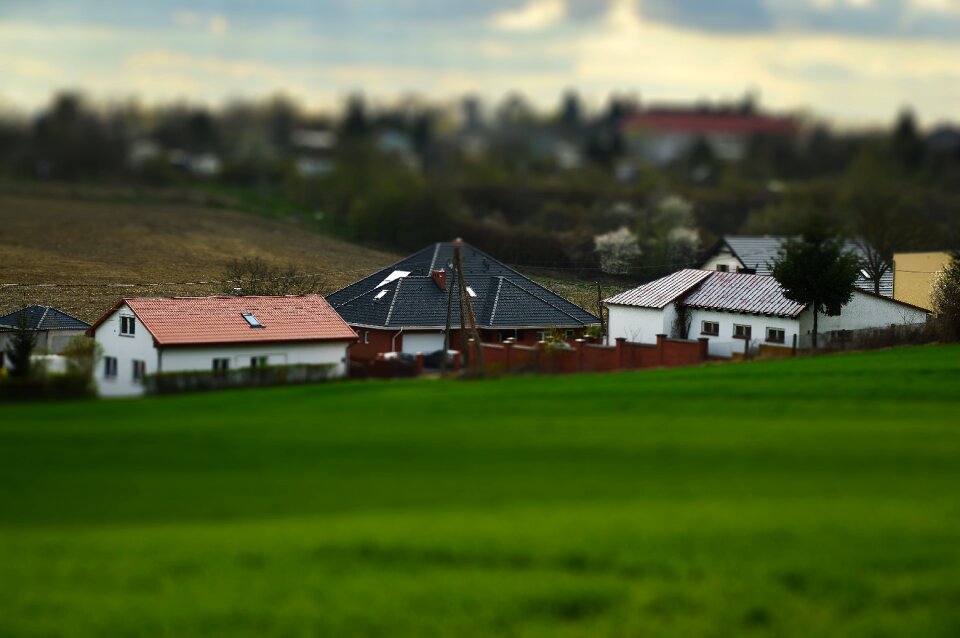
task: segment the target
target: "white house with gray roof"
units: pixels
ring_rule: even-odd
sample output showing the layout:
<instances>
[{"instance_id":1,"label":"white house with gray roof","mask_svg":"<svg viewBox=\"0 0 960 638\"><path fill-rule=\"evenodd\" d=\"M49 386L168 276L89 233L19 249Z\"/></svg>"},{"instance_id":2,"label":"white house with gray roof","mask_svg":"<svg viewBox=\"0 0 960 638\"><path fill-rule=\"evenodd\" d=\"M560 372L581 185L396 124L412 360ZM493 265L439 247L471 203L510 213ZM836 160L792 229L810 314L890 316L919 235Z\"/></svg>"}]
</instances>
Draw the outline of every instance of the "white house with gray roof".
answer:
<instances>
[{"instance_id":1,"label":"white house with gray roof","mask_svg":"<svg viewBox=\"0 0 960 638\"><path fill-rule=\"evenodd\" d=\"M803 346L813 329L813 310L807 306L787 299L777 281L771 276L718 271L685 269L604 300L609 312L608 339L612 343L617 337L640 343L656 343L656 335L661 334L676 338L709 338L709 355L723 357L763 344L774 346L792 346L795 335ZM929 313L924 309L858 289L838 315L818 314L818 332L828 338L830 333L926 322Z\"/></svg>"},{"instance_id":2,"label":"white house with gray roof","mask_svg":"<svg viewBox=\"0 0 960 638\"><path fill-rule=\"evenodd\" d=\"M773 267L783 243L789 238L781 236L738 236L728 235L721 238L709 252L706 260L702 263L701 268L707 270L765 275L771 275ZM856 288L872 292L877 291L885 297L893 297L893 270L890 266L880 278L879 286L877 286L867 269L861 269L860 275L855 283ZM863 246L852 240L848 240L843 243L844 250L857 256L864 264L867 260L867 252Z\"/></svg>"}]
</instances>

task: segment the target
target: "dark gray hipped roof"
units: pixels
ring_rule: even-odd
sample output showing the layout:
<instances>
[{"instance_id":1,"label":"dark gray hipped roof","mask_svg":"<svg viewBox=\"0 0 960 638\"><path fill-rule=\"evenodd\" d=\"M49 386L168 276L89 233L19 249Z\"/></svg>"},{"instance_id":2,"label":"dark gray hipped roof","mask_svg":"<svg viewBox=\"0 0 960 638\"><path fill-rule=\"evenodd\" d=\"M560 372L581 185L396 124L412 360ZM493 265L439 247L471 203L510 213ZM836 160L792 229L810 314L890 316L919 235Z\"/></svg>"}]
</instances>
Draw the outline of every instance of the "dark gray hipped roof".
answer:
<instances>
[{"instance_id":1,"label":"dark gray hipped roof","mask_svg":"<svg viewBox=\"0 0 960 638\"><path fill-rule=\"evenodd\" d=\"M772 264L777 258L782 244L788 238L780 236L736 236L728 235L723 237L719 245L725 243L746 268L751 269L758 275L772 275ZM893 271L891 267L881 278L879 291L882 296L893 297ZM846 251L853 253L862 259L867 257L862 247L852 240L846 240L843 246ZM874 281L861 275L855 283L856 287L870 292L874 292Z\"/></svg>"},{"instance_id":2,"label":"dark gray hipped roof","mask_svg":"<svg viewBox=\"0 0 960 638\"><path fill-rule=\"evenodd\" d=\"M430 274L434 270L445 270L448 286L453 285L452 326L459 326L459 281L452 274L453 243L437 243L326 297L337 312L351 325L393 328L443 328L446 320L448 292L437 285ZM461 250L466 283L477 295L470 298L478 328L531 328L578 327L599 324L600 320L592 314L529 279L474 247L464 244Z\"/></svg>"},{"instance_id":3,"label":"dark gray hipped roof","mask_svg":"<svg viewBox=\"0 0 960 638\"><path fill-rule=\"evenodd\" d=\"M53 330L87 330L91 325L50 306L32 305L0 317L0 330L5 329L15 328L21 316L25 317L27 329L40 331Z\"/></svg>"}]
</instances>

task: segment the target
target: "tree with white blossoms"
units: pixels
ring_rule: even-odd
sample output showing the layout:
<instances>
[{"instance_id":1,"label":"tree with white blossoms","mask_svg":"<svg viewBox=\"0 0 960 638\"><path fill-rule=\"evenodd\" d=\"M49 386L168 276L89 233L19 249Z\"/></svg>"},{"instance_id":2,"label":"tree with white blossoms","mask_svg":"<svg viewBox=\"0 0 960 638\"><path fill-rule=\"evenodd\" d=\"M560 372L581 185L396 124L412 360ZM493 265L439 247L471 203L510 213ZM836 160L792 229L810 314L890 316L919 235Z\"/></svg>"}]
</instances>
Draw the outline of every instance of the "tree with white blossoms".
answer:
<instances>
[{"instance_id":1,"label":"tree with white blossoms","mask_svg":"<svg viewBox=\"0 0 960 638\"><path fill-rule=\"evenodd\" d=\"M637 220L636 229L640 238L641 250L651 268L660 266L664 272L671 272L695 263L700 247L700 239L696 227L692 204L680 196L670 195L660 200L656 206L644 212Z\"/></svg>"},{"instance_id":2,"label":"tree with white blossoms","mask_svg":"<svg viewBox=\"0 0 960 638\"><path fill-rule=\"evenodd\" d=\"M628 274L632 265L633 267L641 254L637 236L625 226L617 230L603 234L594 237L595 250L599 255L603 272L610 274Z\"/></svg>"}]
</instances>

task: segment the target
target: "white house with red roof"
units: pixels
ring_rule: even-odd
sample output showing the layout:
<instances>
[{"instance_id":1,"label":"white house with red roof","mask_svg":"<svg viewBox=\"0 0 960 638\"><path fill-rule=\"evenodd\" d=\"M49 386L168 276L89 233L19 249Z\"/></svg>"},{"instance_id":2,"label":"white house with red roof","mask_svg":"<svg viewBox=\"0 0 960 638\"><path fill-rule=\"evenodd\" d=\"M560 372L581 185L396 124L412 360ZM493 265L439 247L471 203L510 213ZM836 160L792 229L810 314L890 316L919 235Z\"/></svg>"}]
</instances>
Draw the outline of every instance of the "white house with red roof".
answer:
<instances>
[{"instance_id":1,"label":"white house with red roof","mask_svg":"<svg viewBox=\"0 0 960 638\"><path fill-rule=\"evenodd\" d=\"M804 347L813 327L813 311L809 306L786 299L780 285L772 276L703 270L685 269L604 300L609 312L608 339L624 338L631 342L656 343L657 334L686 339L704 337L709 339L708 352L713 356L730 357L734 353L762 344L773 346L792 346L795 335ZM929 312L924 309L856 288L850 301L835 315L819 313L817 331L828 339L831 333L927 322Z\"/></svg>"},{"instance_id":2,"label":"white house with red roof","mask_svg":"<svg viewBox=\"0 0 960 638\"><path fill-rule=\"evenodd\" d=\"M210 371L224 373L232 369L305 364L334 366L329 376L343 376L346 372L347 348L357 341L357 335L321 295L293 296L123 298L89 329L103 349L103 357L96 374L98 388L102 396L122 396L143 394L145 375L162 372Z\"/></svg>"}]
</instances>

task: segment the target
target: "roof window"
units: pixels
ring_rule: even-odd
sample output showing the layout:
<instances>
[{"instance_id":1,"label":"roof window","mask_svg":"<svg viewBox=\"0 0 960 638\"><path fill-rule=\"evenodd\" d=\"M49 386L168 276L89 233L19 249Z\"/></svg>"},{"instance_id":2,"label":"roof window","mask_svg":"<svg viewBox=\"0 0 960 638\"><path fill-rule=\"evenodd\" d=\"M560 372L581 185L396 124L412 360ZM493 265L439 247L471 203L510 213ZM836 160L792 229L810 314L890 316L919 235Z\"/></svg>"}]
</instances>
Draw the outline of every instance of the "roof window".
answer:
<instances>
[{"instance_id":1,"label":"roof window","mask_svg":"<svg viewBox=\"0 0 960 638\"><path fill-rule=\"evenodd\" d=\"M374 298L374 302L378 301L384 297L389 291L387 290L381 290Z\"/></svg>"},{"instance_id":2,"label":"roof window","mask_svg":"<svg viewBox=\"0 0 960 638\"><path fill-rule=\"evenodd\" d=\"M409 276L411 273L408 271L395 270L375 287L376 288L381 287L393 281Z\"/></svg>"},{"instance_id":3,"label":"roof window","mask_svg":"<svg viewBox=\"0 0 960 638\"><path fill-rule=\"evenodd\" d=\"M263 324L251 313L242 313L243 318L247 321L251 328L264 328Z\"/></svg>"},{"instance_id":4,"label":"roof window","mask_svg":"<svg viewBox=\"0 0 960 638\"><path fill-rule=\"evenodd\" d=\"M861 269L860 273L863 278L866 279L872 279L872 278L869 272L865 269Z\"/></svg>"},{"instance_id":5,"label":"roof window","mask_svg":"<svg viewBox=\"0 0 960 638\"><path fill-rule=\"evenodd\" d=\"M467 292L470 297L477 297L477 295L473 289L469 286L466 287Z\"/></svg>"}]
</instances>

